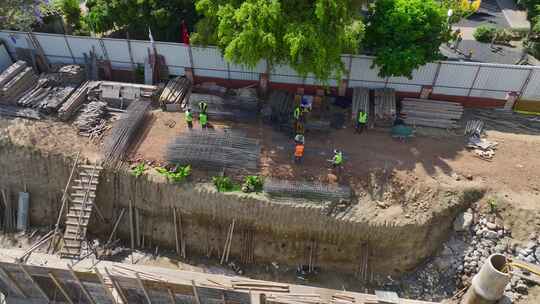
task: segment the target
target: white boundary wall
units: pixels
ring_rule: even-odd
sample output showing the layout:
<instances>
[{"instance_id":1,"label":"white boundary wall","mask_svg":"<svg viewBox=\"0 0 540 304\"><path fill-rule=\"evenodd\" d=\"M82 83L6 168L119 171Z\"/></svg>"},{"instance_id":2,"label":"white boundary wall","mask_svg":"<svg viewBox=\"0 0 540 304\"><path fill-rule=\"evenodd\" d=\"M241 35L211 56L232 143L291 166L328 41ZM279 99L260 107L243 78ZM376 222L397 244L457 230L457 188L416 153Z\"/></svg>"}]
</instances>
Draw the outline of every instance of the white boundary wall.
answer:
<instances>
[{"instance_id":1,"label":"white boundary wall","mask_svg":"<svg viewBox=\"0 0 540 304\"><path fill-rule=\"evenodd\" d=\"M379 78L377 67L372 68L373 57L358 55L343 55L342 59L349 73L342 78L348 80L348 87L390 87L402 92L420 93L422 86L432 86L434 94L477 97L496 99L505 99L508 92L517 92L523 99L540 101L540 67L466 62L450 62L446 61L430 63L414 71L412 80L402 77ZM12 31L0 31L0 39L4 40L13 55L15 47L29 48L29 35L34 36L41 46L45 54L52 63L80 63L84 61L83 53L88 53L93 46L98 55L111 61L113 68L122 69L130 69L133 64L143 64L151 44L147 41L73 36L57 34L16 32ZM191 68L196 76L220 78L234 80L259 80L260 74L267 71L267 62L261 61L254 70L226 62L216 47L196 47L178 43L156 42L157 51L164 57L172 75L184 75L186 68ZM274 83L314 85L318 82L311 76L303 78L288 66L275 66L269 74L269 80ZM339 85L339 79L330 79L330 86Z\"/></svg>"}]
</instances>

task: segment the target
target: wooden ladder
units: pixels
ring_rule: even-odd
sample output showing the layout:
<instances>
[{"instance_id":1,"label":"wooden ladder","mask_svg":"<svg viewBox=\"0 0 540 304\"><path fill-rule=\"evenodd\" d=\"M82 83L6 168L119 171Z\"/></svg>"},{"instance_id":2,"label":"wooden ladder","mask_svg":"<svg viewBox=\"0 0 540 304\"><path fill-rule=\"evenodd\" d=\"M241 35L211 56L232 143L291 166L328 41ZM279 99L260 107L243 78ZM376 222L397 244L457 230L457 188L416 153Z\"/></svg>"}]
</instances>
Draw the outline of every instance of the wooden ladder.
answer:
<instances>
[{"instance_id":1,"label":"wooden ladder","mask_svg":"<svg viewBox=\"0 0 540 304\"><path fill-rule=\"evenodd\" d=\"M100 173L103 168L98 165L81 165L78 165L78 179L73 180L69 202L70 202L65 224L66 224L64 235L64 243L60 255L67 258L80 258L82 242L86 237L87 228L94 208L94 204Z\"/></svg>"}]
</instances>

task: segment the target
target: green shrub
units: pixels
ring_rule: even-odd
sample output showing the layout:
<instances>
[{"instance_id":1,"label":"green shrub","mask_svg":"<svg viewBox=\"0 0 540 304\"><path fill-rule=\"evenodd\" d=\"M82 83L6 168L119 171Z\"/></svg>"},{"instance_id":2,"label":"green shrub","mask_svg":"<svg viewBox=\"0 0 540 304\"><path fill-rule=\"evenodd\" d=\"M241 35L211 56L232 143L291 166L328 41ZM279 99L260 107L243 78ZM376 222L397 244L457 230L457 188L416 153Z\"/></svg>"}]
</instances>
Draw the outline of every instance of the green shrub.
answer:
<instances>
[{"instance_id":1,"label":"green shrub","mask_svg":"<svg viewBox=\"0 0 540 304\"><path fill-rule=\"evenodd\" d=\"M226 192L235 191L239 190L239 186L234 184L234 183L229 177L225 176L213 176L212 179L213 183L218 191L219 192Z\"/></svg>"},{"instance_id":2,"label":"green shrub","mask_svg":"<svg viewBox=\"0 0 540 304\"><path fill-rule=\"evenodd\" d=\"M135 177L139 177L139 176L143 175L147 168L144 162L139 163L139 164L132 168L131 172Z\"/></svg>"},{"instance_id":3,"label":"green shrub","mask_svg":"<svg viewBox=\"0 0 540 304\"><path fill-rule=\"evenodd\" d=\"M72 29L79 29L81 20L81 11L79 5L79 0L54 0L54 6L62 12L65 18L67 25Z\"/></svg>"},{"instance_id":4,"label":"green shrub","mask_svg":"<svg viewBox=\"0 0 540 304\"><path fill-rule=\"evenodd\" d=\"M162 175L167 177L167 179L171 182L177 183L182 181L186 179L191 173L191 167L192 166L188 165L183 167L182 166L178 166L171 170L167 170L166 168L160 167L155 167L156 171Z\"/></svg>"},{"instance_id":5,"label":"green shrub","mask_svg":"<svg viewBox=\"0 0 540 304\"><path fill-rule=\"evenodd\" d=\"M498 208L498 204L496 199L494 198L489 198L487 201L491 213L496 213Z\"/></svg>"},{"instance_id":6,"label":"green shrub","mask_svg":"<svg viewBox=\"0 0 540 304\"><path fill-rule=\"evenodd\" d=\"M247 193L252 192L258 192L262 191L263 185L263 178L259 176L256 176L253 175L245 177L244 182L242 186L242 191Z\"/></svg>"},{"instance_id":7,"label":"green shrub","mask_svg":"<svg viewBox=\"0 0 540 304\"><path fill-rule=\"evenodd\" d=\"M477 28L476 28L473 34L474 37L477 41L486 43L490 43L492 40L497 31L498 30L493 27L489 26L481 26Z\"/></svg>"}]
</instances>

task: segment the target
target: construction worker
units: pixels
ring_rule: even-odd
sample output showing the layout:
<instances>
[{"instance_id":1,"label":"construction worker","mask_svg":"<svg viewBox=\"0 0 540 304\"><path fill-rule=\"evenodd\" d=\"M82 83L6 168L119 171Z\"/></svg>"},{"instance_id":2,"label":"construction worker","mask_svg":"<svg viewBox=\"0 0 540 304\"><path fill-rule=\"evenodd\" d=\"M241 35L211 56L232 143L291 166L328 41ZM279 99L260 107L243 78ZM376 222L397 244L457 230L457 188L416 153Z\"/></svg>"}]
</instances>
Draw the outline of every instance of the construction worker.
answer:
<instances>
[{"instance_id":1,"label":"construction worker","mask_svg":"<svg viewBox=\"0 0 540 304\"><path fill-rule=\"evenodd\" d=\"M302 134L296 134L295 138L294 139L295 143L298 144L302 144L302 146L305 142L304 135Z\"/></svg>"},{"instance_id":2,"label":"construction worker","mask_svg":"<svg viewBox=\"0 0 540 304\"><path fill-rule=\"evenodd\" d=\"M208 105L205 101L200 101L199 104L200 112L203 113L207 113Z\"/></svg>"},{"instance_id":3,"label":"construction worker","mask_svg":"<svg viewBox=\"0 0 540 304\"><path fill-rule=\"evenodd\" d=\"M302 161L304 153L304 144L302 143L297 143L295 147L295 151L294 155L295 157L295 161L296 163L300 163Z\"/></svg>"},{"instance_id":4,"label":"construction worker","mask_svg":"<svg viewBox=\"0 0 540 304\"><path fill-rule=\"evenodd\" d=\"M207 125L208 123L208 117L206 113L205 112L201 112L199 115L199 121L201 125L202 128L204 129L208 127Z\"/></svg>"},{"instance_id":5,"label":"construction worker","mask_svg":"<svg viewBox=\"0 0 540 304\"><path fill-rule=\"evenodd\" d=\"M334 156L331 161L334 168L341 168L341 167L343 163L343 156L342 152L338 150L334 150Z\"/></svg>"},{"instance_id":6,"label":"construction worker","mask_svg":"<svg viewBox=\"0 0 540 304\"><path fill-rule=\"evenodd\" d=\"M190 108L188 108L185 112L185 118L188 128L191 129L193 128L193 116Z\"/></svg>"},{"instance_id":7,"label":"construction worker","mask_svg":"<svg viewBox=\"0 0 540 304\"><path fill-rule=\"evenodd\" d=\"M363 132L366 126L367 120L367 113L363 111L359 110L357 116L356 130L359 134Z\"/></svg>"},{"instance_id":8,"label":"construction worker","mask_svg":"<svg viewBox=\"0 0 540 304\"><path fill-rule=\"evenodd\" d=\"M302 113L302 112L299 106L296 106L293 113L293 118L294 116L295 121L299 121L301 117Z\"/></svg>"}]
</instances>

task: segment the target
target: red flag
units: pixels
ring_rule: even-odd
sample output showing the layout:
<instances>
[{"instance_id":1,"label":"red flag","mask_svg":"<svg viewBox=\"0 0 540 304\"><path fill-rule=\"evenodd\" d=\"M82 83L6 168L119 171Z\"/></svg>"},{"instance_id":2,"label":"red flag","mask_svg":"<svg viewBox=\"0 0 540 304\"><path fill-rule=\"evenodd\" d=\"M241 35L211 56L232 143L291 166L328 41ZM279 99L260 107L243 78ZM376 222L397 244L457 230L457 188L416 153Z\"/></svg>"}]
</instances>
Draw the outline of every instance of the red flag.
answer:
<instances>
[{"instance_id":1,"label":"red flag","mask_svg":"<svg viewBox=\"0 0 540 304\"><path fill-rule=\"evenodd\" d=\"M182 37L182 42L189 45L190 41L188 29L186 24L183 20L181 25Z\"/></svg>"}]
</instances>

